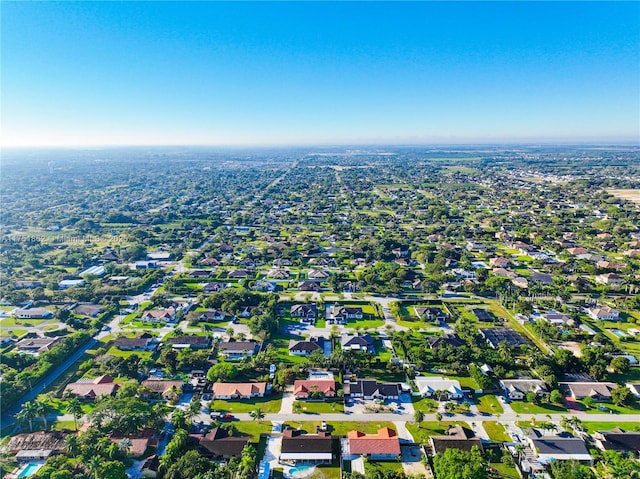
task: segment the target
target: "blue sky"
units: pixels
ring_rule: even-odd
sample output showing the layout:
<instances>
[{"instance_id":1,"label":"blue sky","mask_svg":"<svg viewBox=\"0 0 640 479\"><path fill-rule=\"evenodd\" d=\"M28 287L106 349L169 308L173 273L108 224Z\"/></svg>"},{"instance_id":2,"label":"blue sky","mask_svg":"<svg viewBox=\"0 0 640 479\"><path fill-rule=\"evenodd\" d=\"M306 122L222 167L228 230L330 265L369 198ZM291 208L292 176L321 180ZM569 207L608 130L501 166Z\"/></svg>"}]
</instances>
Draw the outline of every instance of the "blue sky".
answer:
<instances>
[{"instance_id":1,"label":"blue sky","mask_svg":"<svg viewBox=\"0 0 640 479\"><path fill-rule=\"evenodd\" d=\"M254 145L368 143L442 143L538 141L637 142L640 135L640 3L554 2L473 2L238 3L2 2L1 41L2 142L6 146L178 144Z\"/></svg>"}]
</instances>

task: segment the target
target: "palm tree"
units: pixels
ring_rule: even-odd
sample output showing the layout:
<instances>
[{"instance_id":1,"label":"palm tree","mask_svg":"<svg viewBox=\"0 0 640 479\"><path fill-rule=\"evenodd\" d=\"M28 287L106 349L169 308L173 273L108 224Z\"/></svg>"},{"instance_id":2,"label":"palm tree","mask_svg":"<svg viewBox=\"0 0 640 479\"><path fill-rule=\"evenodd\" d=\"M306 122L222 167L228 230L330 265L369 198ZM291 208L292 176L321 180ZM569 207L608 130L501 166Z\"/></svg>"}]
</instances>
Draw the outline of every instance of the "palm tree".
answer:
<instances>
[{"instance_id":1,"label":"palm tree","mask_svg":"<svg viewBox=\"0 0 640 479\"><path fill-rule=\"evenodd\" d=\"M92 456L88 461L86 465L88 472L93 475L95 479L100 479L99 474L100 467L103 463L103 459L99 456Z\"/></svg>"},{"instance_id":2,"label":"palm tree","mask_svg":"<svg viewBox=\"0 0 640 479\"><path fill-rule=\"evenodd\" d=\"M186 409L184 413L186 419L189 420L193 419L195 417L200 414L202 407L202 403L199 401L192 401Z\"/></svg>"},{"instance_id":3,"label":"palm tree","mask_svg":"<svg viewBox=\"0 0 640 479\"><path fill-rule=\"evenodd\" d=\"M262 410L262 409L258 407L249 413L250 417L255 421L257 420L260 424L261 423L265 416L265 414Z\"/></svg>"},{"instance_id":4,"label":"palm tree","mask_svg":"<svg viewBox=\"0 0 640 479\"><path fill-rule=\"evenodd\" d=\"M415 410L414 415L414 421L417 425L419 429L421 427L420 425L424 420L424 413L420 410Z\"/></svg>"},{"instance_id":5,"label":"palm tree","mask_svg":"<svg viewBox=\"0 0 640 479\"><path fill-rule=\"evenodd\" d=\"M300 414L302 411L302 405L299 400L298 402L297 400L293 402L292 407L292 412L295 414Z\"/></svg>"},{"instance_id":6,"label":"palm tree","mask_svg":"<svg viewBox=\"0 0 640 479\"><path fill-rule=\"evenodd\" d=\"M79 443L78 436L74 434L70 434L65 437L65 443L67 451L72 457L76 457L80 451L80 447Z\"/></svg>"},{"instance_id":7,"label":"palm tree","mask_svg":"<svg viewBox=\"0 0 640 479\"><path fill-rule=\"evenodd\" d=\"M38 400L34 400L33 402L35 406L35 408L36 414L42 418L44 423L45 431L48 429L48 425L46 416L49 408L47 403Z\"/></svg>"},{"instance_id":8,"label":"palm tree","mask_svg":"<svg viewBox=\"0 0 640 479\"><path fill-rule=\"evenodd\" d=\"M28 422L30 433L33 429L33 419L38 415L37 410L36 404L28 400L23 406L20 412L16 415L16 419L21 423Z\"/></svg>"},{"instance_id":9,"label":"palm tree","mask_svg":"<svg viewBox=\"0 0 640 479\"><path fill-rule=\"evenodd\" d=\"M64 411L68 414L72 414L74 421L75 430L78 431L78 419L82 416L83 412L82 409L81 404L78 398L71 398L68 402Z\"/></svg>"}]
</instances>

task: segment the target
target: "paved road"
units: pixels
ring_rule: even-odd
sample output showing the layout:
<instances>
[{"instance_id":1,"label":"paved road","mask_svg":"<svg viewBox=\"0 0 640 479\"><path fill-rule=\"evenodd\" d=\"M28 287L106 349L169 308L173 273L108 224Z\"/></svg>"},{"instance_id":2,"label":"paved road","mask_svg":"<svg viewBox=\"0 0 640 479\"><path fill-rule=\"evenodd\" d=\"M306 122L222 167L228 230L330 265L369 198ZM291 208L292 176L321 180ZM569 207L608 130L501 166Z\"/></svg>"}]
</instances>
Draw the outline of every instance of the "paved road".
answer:
<instances>
[{"instance_id":1,"label":"paved road","mask_svg":"<svg viewBox=\"0 0 640 479\"><path fill-rule=\"evenodd\" d=\"M33 400L40 394L54 381L60 376L88 350L92 348L97 342L100 335L106 333L101 333L90 339L85 345L77 350L63 363L56 368L50 373L39 383L32 388L20 401L18 405L11 409L2 411L2 416L0 420L3 428L15 422L14 416L18 413L25 402Z\"/></svg>"}]
</instances>

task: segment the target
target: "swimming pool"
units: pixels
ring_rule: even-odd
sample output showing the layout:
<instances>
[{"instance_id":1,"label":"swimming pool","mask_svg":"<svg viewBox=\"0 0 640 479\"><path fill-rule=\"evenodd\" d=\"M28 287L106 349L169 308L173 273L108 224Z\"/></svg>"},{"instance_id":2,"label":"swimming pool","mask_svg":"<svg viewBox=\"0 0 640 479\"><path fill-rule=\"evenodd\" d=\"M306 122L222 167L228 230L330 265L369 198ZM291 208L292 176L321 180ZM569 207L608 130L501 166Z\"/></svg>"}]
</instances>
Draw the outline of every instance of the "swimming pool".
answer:
<instances>
[{"instance_id":1,"label":"swimming pool","mask_svg":"<svg viewBox=\"0 0 640 479\"><path fill-rule=\"evenodd\" d=\"M302 465L298 466L292 467L287 472L288 477L296 478L300 478L305 477L310 474L315 467L314 465Z\"/></svg>"},{"instance_id":2,"label":"swimming pool","mask_svg":"<svg viewBox=\"0 0 640 479\"><path fill-rule=\"evenodd\" d=\"M24 478L29 477L35 473L42 465L43 464L31 463L27 463L19 473L17 477L20 478Z\"/></svg>"},{"instance_id":3,"label":"swimming pool","mask_svg":"<svg viewBox=\"0 0 640 479\"><path fill-rule=\"evenodd\" d=\"M609 329L610 332L618 337L623 338L627 336L628 335L624 332L620 330L616 329Z\"/></svg>"}]
</instances>

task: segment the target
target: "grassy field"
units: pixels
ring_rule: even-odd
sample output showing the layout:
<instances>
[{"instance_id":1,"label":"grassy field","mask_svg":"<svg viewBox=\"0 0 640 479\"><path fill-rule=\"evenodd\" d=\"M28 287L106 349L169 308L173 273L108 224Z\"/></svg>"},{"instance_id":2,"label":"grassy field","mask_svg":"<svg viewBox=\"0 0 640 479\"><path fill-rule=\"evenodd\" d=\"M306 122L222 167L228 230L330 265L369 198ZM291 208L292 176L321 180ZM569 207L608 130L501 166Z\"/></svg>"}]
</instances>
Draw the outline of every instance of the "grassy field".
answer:
<instances>
[{"instance_id":1,"label":"grassy field","mask_svg":"<svg viewBox=\"0 0 640 479\"><path fill-rule=\"evenodd\" d=\"M412 401L415 410L423 411L426 414L431 414L436 412L438 407L438 402L430 398L412 397Z\"/></svg>"},{"instance_id":2,"label":"grassy field","mask_svg":"<svg viewBox=\"0 0 640 479\"><path fill-rule=\"evenodd\" d=\"M344 403L339 401L323 402L301 401L302 408L302 412L309 414L321 414L344 413Z\"/></svg>"},{"instance_id":3,"label":"grassy field","mask_svg":"<svg viewBox=\"0 0 640 479\"><path fill-rule=\"evenodd\" d=\"M564 413L568 411L566 407L549 404L536 405L528 402L522 401L514 401L510 404L515 413L532 414L551 414Z\"/></svg>"},{"instance_id":4,"label":"grassy field","mask_svg":"<svg viewBox=\"0 0 640 479\"><path fill-rule=\"evenodd\" d=\"M495 470L499 474L501 478L506 479L518 479L521 477L515 467L515 466L505 464L497 462L498 463L490 463L490 467Z\"/></svg>"},{"instance_id":5,"label":"grassy field","mask_svg":"<svg viewBox=\"0 0 640 479\"><path fill-rule=\"evenodd\" d=\"M365 464L365 474L367 478L375 474L379 474L388 471L400 472L403 470L401 462L393 461L380 462L374 461L370 461Z\"/></svg>"},{"instance_id":6,"label":"grassy field","mask_svg":"<svg viewBox=\"0 0 640 479\"><path fill-rule=\"evenodd\" d=\"M505 411L502 406L498 400L494 395L485 394L478 397L476 402L478 409L481 413L494 414L501 414Z\"/></svg>"},{"instance_id":7,"label":"grassy field","mask_svg":"<svg viewBox=\"0 0 640 479\"><path fill-rule=\"evenodd\" d=\"M640 431L640 423L636 422L591 422L583 421L582 425L589 433L593 433L597 431L609 431L616 428L620 428L626 431Z\"/></svg>"},{"instance_id":8,"label":"grassy field","mask_svg":"<svg viewBox=\"0 0 640 479\"><path fill-rule=\"evenodd\" d=\"M214 400L210 406L210 410L215 411L220 411L232 413L248 413L260 407L264 413L278 413L281 406L282 398L271 396L270 397L260 398L244 399L231 401L221 400Z\"/></svg>"},{"instance_id":9,"label":"grassy field","mask_svg":"<svg viewBox=\"0 0 640 479\"><path fill-rule=\"evenodd\" d=\"M382 421L378 422L373 421L367 422L343 421L338 422L328 422L328 428L332 435L336 436L339 435L345 436L349 431L356 430L369 434L375 433L380 429L386 427L396 429L392 422L386 422ZM317 421L293 421L285 423L293 429L297 429L299 428L309 433L315 433L316 429L321 426L321 420Z\"/></svg>"},{"instance_id":10,"label":"grassy field","mask_svg":"<svg viewBox=\"0 0 640 479\"><path fill-rule=\"evenodd\" d=\"M0 326L5 327L23 326L27 326L32 327L37 326L52 320L41 319L43 320L33 319L20 319L12 317L7 317L9 318L4 318L0 320Z\"/></svg>"},{"instance_id":11,"label":"grassy field","mask_svg":"<svg viewBox=\"0 0 640 479\"><path fill-rule=\"evenodd\" d=\"M482 424L490 439L494 442L510 442L511 438L505 433L505 429L502 425L495 421L484 421Z\"/></svg>"},{"instance_id":12,"label":"grassy field","mask_svg":"<svg viewBox=\"0 0 640 479\"><path fill-rule=\"evenodd\" d=\"M474 390L479 389L478 385L473 378L465 376L445 375L449 379L459 380L461 386L470 388ZM429 376L442 377L444 374L437 373L421 372L420 374L423 376Z\"/></svg>"},{"instance_id":13,"label":"grassy field","mask_svg":"<svg viewBox=\"0 0 640 479\"><path fill-rule=\"evenodd\" d=\"M438 422L426 421L420 424L420 427L412 423L407 423L406 426L416 442L424 444L424 443L428 442L428 438L432 436L443 435L448 430L450 426L460 425L469 428L469 424L465 422L443 421Z\"/></svg>"},{"instance_id":14,"label":"grassy field","mask_svg":"<svg viewBox=\"0 0 640 479\"><path fill-rule=\"evenodd\" d=\"M252 437L252 441L257 442L260 438L260 434L269 434L272 429L272 425L270 421L263 421L260 423L256 421L237 421L232 423L233 427L242 435L248 435Z\"/></svg>"}]
</instances>

